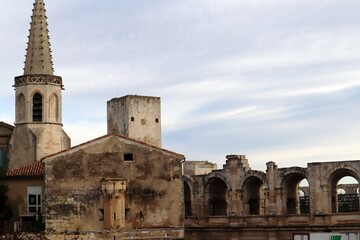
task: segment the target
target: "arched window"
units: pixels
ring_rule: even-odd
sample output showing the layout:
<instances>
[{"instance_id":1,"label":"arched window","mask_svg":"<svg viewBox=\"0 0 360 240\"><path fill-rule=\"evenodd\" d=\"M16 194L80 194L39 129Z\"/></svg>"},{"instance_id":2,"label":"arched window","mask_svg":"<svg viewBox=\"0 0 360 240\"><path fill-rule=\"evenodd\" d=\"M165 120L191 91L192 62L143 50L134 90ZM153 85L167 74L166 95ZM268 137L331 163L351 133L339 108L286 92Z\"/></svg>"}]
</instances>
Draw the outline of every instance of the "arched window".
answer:
<instances>
[{"instance_id":1,"label":"arched window","mask_svg":"<svg viewBox=\"0 0 360 240\"><path fill-rule=\"evenodd\" d=\"M36 122L42 121L42 96L38 93L36 93L33 97L33 121L38 121Z\"/></svg>"},{"instance_id":2,"label":"arched window","mask_svg":"<svg viewBox=\"0 0 360 240\"><path fill-rule=\"evenodd\" d=\"M191 206L191 193L190 188L187 182L184 181L184 194L185 210L185 217L188 217L192 215Z\"/></svg>"},{"instance_id":3,"label":"arched window","mask_svg":"<svg viewBox=\"0 0 360 240\"><path fill-rule=\"evenodd\" d=\"M357 192L359 185L358 180L354 177L355 175L350 171L346 169L340 169L333 173L332 188L332 212L335 213L359 212L360 208L359 207L359 196Z\"/></svg>"},{"instance_id":4,"label":"arched window","mask_svg":"<svg viewBox=\"0 0 360 240\"><path fill-rule=\"evenodd\" d=\"M244 187L245 193L243 197L244 197L245 209L245 213L251 215L260 215L264 213L264 193L263 188L264 186L262 180L257 177L252 176L252 177L247 178L244 183Z\"/></svg>"},{"instance_id":5,"label":"arched window","mask_svg":"<svg viewBox=\"0 0 360 240\"><path fill-rule=\"evenodd\" d=\"M309 193L310 195L309 188L309 184L306 178L305 178L299 183L298 190L298 195L300 207L300 214L309 214L310 212L310 198Z\"/></svg>"},{"instance_id":6,"label":"arched window","mask_svg":"<svg viewBox=\"0 0 360 240\"><path fill-rule=\"evenodd\" d=\"M227 204L226 197L227 187L223 180L219 178L215 177L212 177L208 182L205 187L206 195L206 203L207 201L208 211L209 215L214 215L212 216L221 215L227 215Z\"/></svg>"},{"instance_id":7,"label":"arched window","mask_svg":"<svg viewBox=\"0 0 360 240\"><path fill-rule=\"evenodd\" d=\"M54 94L50 96L49 103L50 108L49 109L49 120L52 121L59 122L59 102L58 98L56 94Z\"/></svg>"},{"instance_id":8,"label":"arched window","mask_svg":"<svg viewBox=\"0 0 360 240\"><path fill-rule=\"evenodd\" d=\"M20 122L25 120L25 112L26 114L25 105L25 96L21 93L17 98L17 104L16 102L17 107L16 112L17 121Z\"/></svg>"},{"instance_id":9,"label":"arched window","mask_svg":"<svg viewBox=\"0 0 360 240\"><path fill-rule=\"evenodd\" d=\"M308 214L310 210L309 195L310 197L309 188L309 184L306 179L306 175L304 171L294 169L293 172L285 175L282 182L282 190L283 212L286 214ZM303 195L299 194L302 189Z\"/></svg>"}]
</instances>

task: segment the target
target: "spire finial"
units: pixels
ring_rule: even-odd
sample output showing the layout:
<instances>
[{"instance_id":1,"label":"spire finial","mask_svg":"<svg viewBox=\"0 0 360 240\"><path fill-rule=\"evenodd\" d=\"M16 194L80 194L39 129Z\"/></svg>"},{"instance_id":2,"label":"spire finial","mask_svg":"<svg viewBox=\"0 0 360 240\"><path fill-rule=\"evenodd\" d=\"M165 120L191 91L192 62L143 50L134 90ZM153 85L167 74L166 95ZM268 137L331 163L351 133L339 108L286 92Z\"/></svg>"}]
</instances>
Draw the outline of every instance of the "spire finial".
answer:
<instances>
[{"instance_id":1,"label":"spire finial","mask_svg":"<svg viewBox=\"0 0 360 240\"><path fill-rule=\"evenodd\" d=\"M31 20L31 24L29 32L29 37L27 50L24 71L24 75L37 74L42 74L53 75L53 68L51 51L48 30L46 12L45 7L44 0L35 0L33 10L33 14Z\"/></svg>"}]
</instances>

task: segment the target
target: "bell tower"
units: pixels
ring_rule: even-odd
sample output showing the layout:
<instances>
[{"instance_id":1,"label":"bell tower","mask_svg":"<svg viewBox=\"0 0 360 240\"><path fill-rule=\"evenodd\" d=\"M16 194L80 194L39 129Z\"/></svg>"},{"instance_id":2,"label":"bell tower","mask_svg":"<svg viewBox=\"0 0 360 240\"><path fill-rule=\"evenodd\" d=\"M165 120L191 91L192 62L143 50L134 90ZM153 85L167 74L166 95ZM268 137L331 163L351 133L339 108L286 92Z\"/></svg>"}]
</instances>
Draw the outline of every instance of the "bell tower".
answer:
<instances>
[{"instance_id":1,"label":"bell tower","mask_svg":"<svg viewBox=\"0 0 360 240\"><path fill-rule=\"evenodd\" d=\"M36 0L34 1L27 46L24 71L23 75L16 77L14 82L15 92L15 128L10 141L9 162L9 168L20 167L34 162L50 154L66 149L70 147L70 139L62 128L62 97L61 95L63 88L62 78L53 74L54 73L48 30L47 19L44 0Z\"/></svg>"}]
</instances>

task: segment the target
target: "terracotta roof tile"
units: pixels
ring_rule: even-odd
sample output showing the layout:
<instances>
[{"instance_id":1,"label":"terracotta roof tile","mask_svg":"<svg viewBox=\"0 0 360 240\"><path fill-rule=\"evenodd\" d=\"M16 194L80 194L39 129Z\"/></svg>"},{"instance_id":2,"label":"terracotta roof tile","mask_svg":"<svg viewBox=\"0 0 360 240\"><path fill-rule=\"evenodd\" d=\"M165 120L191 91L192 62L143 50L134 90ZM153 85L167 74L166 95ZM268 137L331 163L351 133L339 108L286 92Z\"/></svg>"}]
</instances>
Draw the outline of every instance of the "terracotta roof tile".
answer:
<instances>
[{"instance_id":1,"label":"terracotta roof tile","mask_svg":"<svg viewBox=\"0 0 360 240\"><path fill-rule=\"evenodd\" d=\"M35 163L25 166L18 168L11 169L7 171L6 177L26 177L43 176L44 174L44 166L40 161L36 161Z\"/></svg>"}]
</instances>

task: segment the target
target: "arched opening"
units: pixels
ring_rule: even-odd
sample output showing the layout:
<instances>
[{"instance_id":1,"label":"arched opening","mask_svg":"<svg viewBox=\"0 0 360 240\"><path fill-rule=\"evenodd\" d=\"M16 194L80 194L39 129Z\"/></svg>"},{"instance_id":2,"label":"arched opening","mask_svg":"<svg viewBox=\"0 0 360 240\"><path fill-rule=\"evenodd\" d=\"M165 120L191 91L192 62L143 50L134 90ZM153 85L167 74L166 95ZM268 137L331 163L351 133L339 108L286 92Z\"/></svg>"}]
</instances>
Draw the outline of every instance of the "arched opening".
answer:
<instances>
[{"instance_id":1,"label":"arched opening","mask_svg":"<svg viewBox=\"0 0 360 240\"><path fill-rule=\"evenodd\" d=\"M38 122L38 121L42 121L42 107L43 105L42 100L42 96L38 93L36 93L33 97L33 121Z\"/></svg>"},{"instance_id":2,"label":"arched opening","mask_svg":"<svg viewBox=\"0 0 360 240\"><path fill-rule=\"evenodd\" d=\"M299 184L298 191L299 204L300 214L309 214L310 212L310 198L309 185L307 179L303 179Z\"/></svg>"},{"instance_id":3,"label":"arched opening","mask_svg":"<svg viewBox=\"0 0 360 240\"><path fill-rule=\"evenodd\" d=\"M307 181L303 173L300 172L296 173L292 173L287 175L284 179L282 184L283 192L283 196L282 196L284 203L283 207L286 214L302 214L309 213L309 190ZM304 196L300 196L300 189L304 194Z\"/></svg>"},{"instance_id":4,"label":"arched opening","mask_svg":"<svg viewBox=\"0 0 360 240\"><path fill-rule=\"evenodd\" d=\"M60 122L59 121L59 103L57 95L54 94L50 96L49 103L49 117L50 121Z\"/></svg>"},{"instance_id":5,"label":"arched opening","mask_svg":"<svg viewBox=\"0 0 360 240\"><path fill-rule=\"evenodd\" d=\"M191 206L191 193L190 188L187 182L185 180L184 183L184 195L185 211L185 218L186 218L192 215Z\"/></svg>"},{"instance_id":6,"label":"arched opening","mask_svg":"<svg viewBox=\"0 0 360 240\"><path fill-rule=\"evenodd\" d=\"M359 193L358 195L359 184L354 176L351 171L347 170L339 170L333 174L332 187L331 194L332 192L332 213L340 213L359 212Z\"/></svg>"},{"instance_id":7,"label":"arched opening","mask_svg":"<svg viewBox=\"0 0 360 240\"><path fill-rule=\"evenodd\" d=\"M209 215L217 216L218 215L227 215L227 204L226 197L227 187L225 183L222 179L215 177L211 178L211 180L210 178L205 187L208 212Z\"/></svg>"},{"instance_id":8,"label":"arched opening","mask_svg":"<svg viewBox=\"0 0 360 240\"><path fill-rule=\"evenodd\" d=\"M249 177L244 183L244 193L245 211L250 215L259 215L264 213L264 196L263 185L263 181L257 177Z\"/></svg>"},{"instance_id":9,"label":"arched opening","mask_svg":"<svg viewBox=\"0 0 360 240\"><path fill-rule=\"evenodd\" d=\"M16 106L17 104L16 114L17 122L20 122L25 120L26 109L25 106L25 97L22 93L18 95L17 100Z\"/></svg>"}]
</instances>

